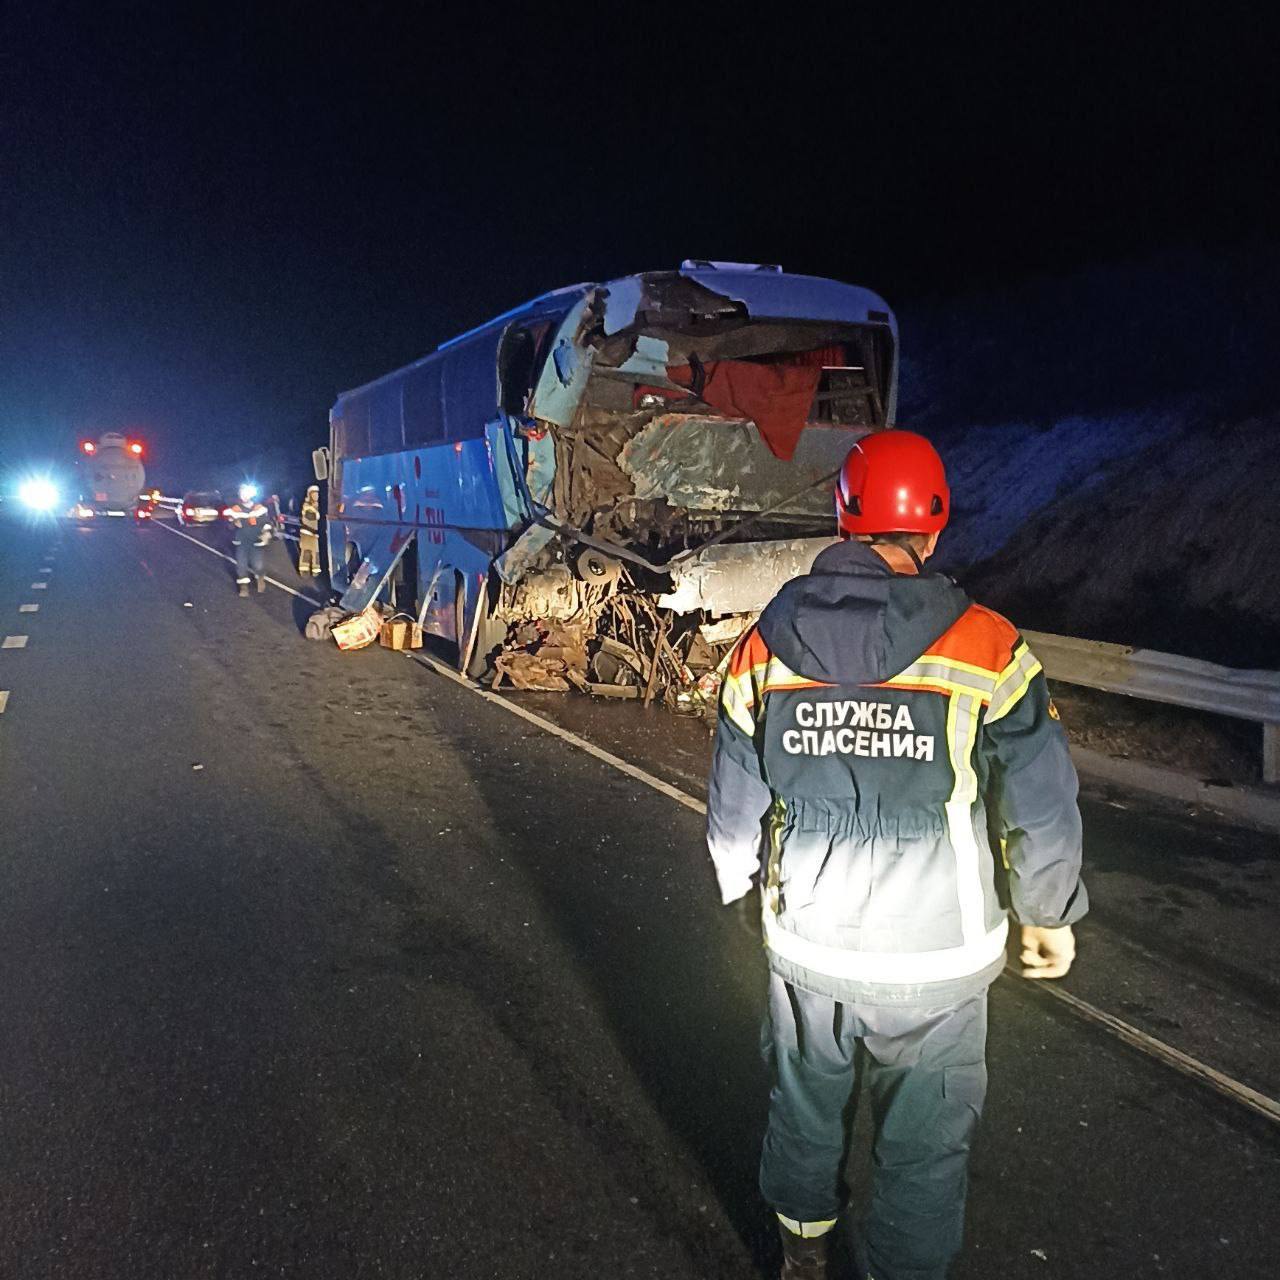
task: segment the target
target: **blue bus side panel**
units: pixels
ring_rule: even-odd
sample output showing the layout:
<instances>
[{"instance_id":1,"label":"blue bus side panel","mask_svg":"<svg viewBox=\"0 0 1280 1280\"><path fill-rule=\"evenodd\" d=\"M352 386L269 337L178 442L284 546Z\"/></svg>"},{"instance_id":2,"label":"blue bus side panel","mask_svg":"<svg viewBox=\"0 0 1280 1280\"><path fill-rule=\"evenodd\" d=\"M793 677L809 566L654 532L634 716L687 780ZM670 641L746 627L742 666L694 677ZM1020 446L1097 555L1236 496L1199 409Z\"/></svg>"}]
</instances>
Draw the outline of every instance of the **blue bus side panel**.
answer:
<instances>
[{"instance_id":1,"label":"blue bus side panel","mask_svg":"<svg viewBox=\"0 0 1280 1280\"><path fill-rule=\"evenodd\" d=\"M355 610L368 603L409 536L417 535L418 597L427 604L423 624L433 633L455 639L454 602L456 575L462 574L466 589L467 626L487 579L496 545L505 546L525 521L525 504L511 468L517 455L504 422L488 424L484 437L381 456L344 459L342 473L343 497L327 526L334 587L344 591L343 606ZM350 592L353 578L367 590Z\"/></svg>"}]
</instances>

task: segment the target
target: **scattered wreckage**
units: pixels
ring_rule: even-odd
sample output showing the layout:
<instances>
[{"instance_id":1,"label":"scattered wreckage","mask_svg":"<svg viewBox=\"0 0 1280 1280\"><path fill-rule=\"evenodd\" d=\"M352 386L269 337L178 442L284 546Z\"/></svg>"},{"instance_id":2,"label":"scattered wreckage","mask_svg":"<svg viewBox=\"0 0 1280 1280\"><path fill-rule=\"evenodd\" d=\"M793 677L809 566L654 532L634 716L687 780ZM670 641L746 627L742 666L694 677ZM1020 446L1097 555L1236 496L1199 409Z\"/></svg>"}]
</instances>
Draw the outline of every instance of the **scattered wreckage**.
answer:
<instances>
[{"instance_id":1,"label":"scattered wreckage","mask_svg":"<svg viewBox=\"0 0 1280 1280\"><path fill-rule=\"evenodd\" d=\"M317 474L329 480L329 555L344 610L359 611L382 594L403 610L410 603L423 630L456 642L461 668L519 689L572 689L695 710L715 691L715 669L738 635L784 581L805 571L832 538L831 482L857 437L893 424L898 341L894 319L881 298L859 287L747 265L687 262L677 271L653 272L550 293L455 340L423 360L340 397L331 414L331 447L317 453Z\"/></svg>"}]
</instances>

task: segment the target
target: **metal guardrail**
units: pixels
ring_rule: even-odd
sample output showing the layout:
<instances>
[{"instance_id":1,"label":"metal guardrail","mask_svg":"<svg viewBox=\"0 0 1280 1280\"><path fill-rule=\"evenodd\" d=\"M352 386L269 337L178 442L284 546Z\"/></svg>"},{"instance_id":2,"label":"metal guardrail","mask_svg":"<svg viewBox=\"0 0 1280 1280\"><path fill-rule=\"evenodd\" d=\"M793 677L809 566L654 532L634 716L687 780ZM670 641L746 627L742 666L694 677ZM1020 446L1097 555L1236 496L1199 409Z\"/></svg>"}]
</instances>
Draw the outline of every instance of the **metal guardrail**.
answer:
<instances>
[{"instance_id":1,"label":"metal guardrail","mask_svg":"<svg viewBox=\"0 0 1280 1280\"><path fill-rule=\"evenodd\" d=\"M1024 630L1023 635L1051 679L1120 694L1258 722L1263 726L1262 778L1265 783L1280 783L1280 671L1240 670L1150 650Z\"/></svg>"},{"instance_id":2,"label":"metal guardrail","mask_svg":"<svg viewBox=\"0 0 1280 1280\"><path fill-rule=\"evenodd\" d=\"M1280 671L1241 670L1151 650L1032 631L1021 632L1051 679L1118 694L1254 721L1263 725L1262 780L1270 784L1280 783ZM292 531L282 535L295 542L300 524L298 518L281 512L281 522ZM162 505L180 505L180 498L160 498Z\"/></svg>"}]
</instances>

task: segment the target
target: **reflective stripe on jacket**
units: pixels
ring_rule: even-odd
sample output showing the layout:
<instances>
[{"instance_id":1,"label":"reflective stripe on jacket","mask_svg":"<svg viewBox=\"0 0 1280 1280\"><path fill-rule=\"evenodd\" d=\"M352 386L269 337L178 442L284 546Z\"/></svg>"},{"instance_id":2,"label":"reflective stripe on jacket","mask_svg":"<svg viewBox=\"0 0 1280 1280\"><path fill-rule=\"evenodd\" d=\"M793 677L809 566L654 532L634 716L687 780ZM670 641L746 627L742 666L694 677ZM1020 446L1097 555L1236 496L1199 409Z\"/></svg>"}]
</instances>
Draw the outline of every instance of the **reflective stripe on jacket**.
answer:
<instances>
[{"instance_id":1,"label":"reflective stripe on jacket","mask_svg":"<svg viewBox=\"0 0 1280 1280\"><path fill-rule=\"evenodd\" d=\"M240 543L246 540L257 546L265 546L270 539L271 531L271 518L266 506L260 502L247 507L237 503L227 509L227 517L233 524L233 543Z\"/></svg>"}]
</instances>

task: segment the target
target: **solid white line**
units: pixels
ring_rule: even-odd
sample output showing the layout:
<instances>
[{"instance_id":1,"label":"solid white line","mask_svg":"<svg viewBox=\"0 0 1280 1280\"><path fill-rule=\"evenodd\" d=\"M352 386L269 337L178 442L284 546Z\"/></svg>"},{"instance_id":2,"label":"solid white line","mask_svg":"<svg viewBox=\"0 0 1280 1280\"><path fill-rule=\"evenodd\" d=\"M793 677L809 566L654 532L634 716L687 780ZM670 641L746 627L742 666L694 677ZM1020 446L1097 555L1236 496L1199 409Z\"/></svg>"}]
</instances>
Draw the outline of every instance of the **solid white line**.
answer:
<instances>
[{"instance_id":1,"label":"solid white line","mask_svg":"<svg viewBox=\"0 0 1280 1280\"><path fill-rule=\"evenodd\" d=\"M28 640L28 636L24 635L11 635L5 637L0 644L0 649L20 649L26 647Z\"/></svg>"},{"instance_id":2,"label":"solid white line","mask_svg":"<svg viewBox=\"0 0 1280 1280\"><path fill-rule=\"evenodd\" d=\"M444 664L426 655L405 651L407 656L508 712L533 724L671 799L700 814L706 814L705 803L606 750L536 714L471 682Z\"/></svg>"},{"instance_id":3,"label":"solid white line","mask_svg":"<svg viewBox=\"0 0 1280 1280\"><path fill-rule=\"evenodd\" d=\"M19 613L36 613L39 609L39 605L36 603L25 603L19 606Z\"/></svg>"},{"instance_id":4,"label":"solid white line","mask_svg":"<svg viewBox=\"0 0 1280 1280\"><path fill-rule=\"evenodd\" d=\"M1280 1123L1280 1103L1231 1078L1202 1062L1049 982L1045 981L1037 984L1044 994L1063 1002L1079 1016L1180 1073L1205 1085L1273 1122ZM706 813L706 805L696 798L533 712L478 686L441 662L426 655L405 651L407 656L495 705L604 762L701 815ZM1011 966L1006 966L1005 973L1023 983L1028 982Z\"/></svg>"},{"instance_id":5,"label":"solid white line","mask_svg":"<svg viewBox=\"0 0 1280 1280\"><path fill-rule=\"evenodd\" d=\"M1056 985L1050 979L1031 983L1045 994L1063 1003L1079 1016L1106 1029L1124 1042L1161 1061L1175 1070L1228 1097L1267 1119L1280 1124L1280 1103L1237 1081L1168 1044L1138 1029ZM1017 970L1006 965L1006 974L1019 978Z\"/></svg>"},{"instance_id":6,"label":"solid white line","mask_svg":"<svg viewBox=\"0 0 1280 1280\"><path fill-rule=\"evenodd\" d=\"M1185 1053L1046 981L1038 984L1043 993L1066 1004L1077 1015L1174 1070L1206 1086L1271 1121L1280 1123L1280 1103L1237 1081ZM424 654L405 650L405 655L486 701L556 737L699 814L706 814L706 803L545 718L470 681L445 664ZM172 531L233 564L233 558L176 529ZM322 603L268 577L274 586L322 607ZM1011 965L1004 973L1026 983Z\"/></svg>"},{"instance_id":7,"label":"solid white line","mask_svg":"<svg viewBox=\"0 0 1280 1280\"><path fill-rule=\"evenodd\" d=\"M8 690L0 690L0 714L3 714L7 706L10 694Z\"/></svg>"},{"instance_id":8,"label":"solid white line","mask_svg":"<svg viewBox=\"0 0 1280 1280\"><path fill-rule=\"evenodd\" d=\"M220 551L181 530L162 524L156 526L185 539L195 545L234 565L234 557ZM265 580L285 592L314 604L318 608L324 607L325 602L289 586L265 574Z\"/></svg>"}]
</instances>

